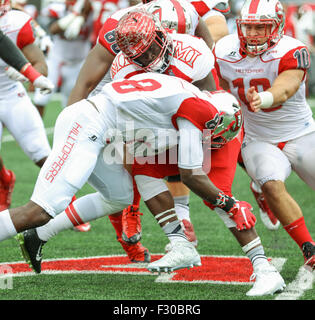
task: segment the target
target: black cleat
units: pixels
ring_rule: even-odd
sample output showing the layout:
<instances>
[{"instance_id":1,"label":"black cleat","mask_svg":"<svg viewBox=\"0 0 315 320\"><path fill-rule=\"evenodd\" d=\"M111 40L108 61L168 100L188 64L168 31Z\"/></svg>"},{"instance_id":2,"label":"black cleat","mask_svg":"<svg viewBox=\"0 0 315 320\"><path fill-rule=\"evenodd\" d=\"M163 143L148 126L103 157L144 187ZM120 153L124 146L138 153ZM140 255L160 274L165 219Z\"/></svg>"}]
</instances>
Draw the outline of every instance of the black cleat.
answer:
<instances>
[{"instance_id":1,"label":"black cleat","mask_svg":"<svg viewBox=\"0 0 315 320\"><path fill-rule=\"evenodd\" d=\"M302 249L305 261L304 265L312 270L315 270L315 247L314 243L310 242L306 242L302 244Z\"/></svg>"},{"instance_id":2,"label":"black cleat","mask_svg":"<svg viewBox=\"0 0 315 320\"><path fill-rule=\"evenodd\" d=\"M46 242L39 239L36 229L29 229L19 234L15 237L19 243L22 254L25 260L33 270L37 273L41 273L42 252L42 248L43 246Z\"/></svg>"}]
</instances>

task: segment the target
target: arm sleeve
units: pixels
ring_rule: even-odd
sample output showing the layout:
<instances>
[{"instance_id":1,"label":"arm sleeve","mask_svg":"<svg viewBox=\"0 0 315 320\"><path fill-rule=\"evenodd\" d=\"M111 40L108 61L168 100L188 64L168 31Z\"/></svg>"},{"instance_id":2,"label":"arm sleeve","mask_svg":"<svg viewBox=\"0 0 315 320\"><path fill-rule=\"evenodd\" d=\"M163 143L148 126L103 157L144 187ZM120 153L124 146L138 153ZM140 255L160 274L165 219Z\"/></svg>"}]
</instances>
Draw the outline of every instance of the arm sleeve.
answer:
<instances>
[{"instance_id":1,"label":"arm sleeve","mask_svg":"<svg viewBox=\"0 0 315 320\"><path fill-rule=\"evenodd\" d=\"M13 67L18 71L20 71L24 65L28 63L28 61L18 47L1 31L0 32L0 57L9 65Z\"/></svg>"},{"instance_id":2,"label":"arm sleeve","mask_svg":"<svg viewBox=\"0 0 315 320\"><path fill-rule=\"evenodd\" d=\"M184 118L177 118L177 123L179 130L179 136L178 159L178 167L185 169L194 169L202 167L203 161L202 132L188 120Z\"/></svg>"}]
</instances>

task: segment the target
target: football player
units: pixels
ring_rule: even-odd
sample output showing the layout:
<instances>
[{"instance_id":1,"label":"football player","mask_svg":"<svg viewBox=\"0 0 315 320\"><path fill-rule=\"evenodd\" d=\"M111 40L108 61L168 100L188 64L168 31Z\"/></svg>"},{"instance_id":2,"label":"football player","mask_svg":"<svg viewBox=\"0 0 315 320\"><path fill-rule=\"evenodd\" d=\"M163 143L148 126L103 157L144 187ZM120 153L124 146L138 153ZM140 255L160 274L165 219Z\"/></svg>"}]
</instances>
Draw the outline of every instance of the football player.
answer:
<instances>
[{"instance_id":1,"label":"football player","mask_svg":"<svg viewBox=\"0 0 315 320\"><path fill-rule=\"evenodd\" d=\"M49 24L48 29L52 39L53 45L48 52L47 57L47 62L49 74L49 79L55 84L56 90L61 80L60 89L62 95L62 107L66 106L66 102L71 90L74 85L78 74L83 62L87 55L91 47L89 37L92 31L92 15L90 7L85 8L85 0L77 0L79 1L51 2L41 10L41 15L49 20ZM48 104L49 100L51 99L51 95L43 95L36 89L33 100L42 117L44 113L44 106Z\"/></svg>"},{"instance_id":2,"label":"football player","mask_svg":"<svg viewBox=\"0 0 315 320\"><path fill-rule=\"evenodd\" d=\"M305 98L305 78L307 70L310 66L309 52L304 44L293 38L283 35L283 30L285 19L283 8L280 2L276 0L246 0L241 11L241 15L237 22L238 34L226 36L217 43L215 49L218 73L222 81L222 85L238 98L241 102L244 115L245 131L245 136L242 148L242 155L246 169L251 178L260 186L270 208L292 239L297 243L303 254L305 265L313 269L315 264L315 244L306 226L301 209L297 203L285 188L285 181L293 170L311 188L315 189L315 172L313 163L315 159L315 125L310 108Z\"/></svg>"},{"instance_id":3,"label":"football player","mask_svg":"<svg viewBox=\"0 0 315 320\"><path fill-rule=\"evenodd\" d=\"M123 208L132 202L133 194L133 188L130 176L124 168L122 163L113 163L112 159L108 159L101 164L106 165L106 170L98 170L97 165L98 156L111 157L108 153L104 152L104 147L110 144L114 137L112 129L117 129L121 131L124 141L134 141L134 137L125 126L125 121L132 115L140 115L134 122L135 134L141 133L144 122L147 129L151 129L158 140L161 123L165 123L164 130L170 131L172 135L177 135L177 128L172 121L172 115L176 114L183 103L188 99L188 103L192 101L201 108L208 107L203 116L210 121L218 114L218 110L212 107L208 100L208 96L189 83L176 77L150 73L133 76L130 80L120 80L112 82L105 86L100 94L72 105L61 112L56 122L53 149L41 170L30 202L22 207L7 210L1 214L1 225L6 227L1 228L0 234L1 241L24 230L44 224L64 210L70 202L75 192L88 180L104 199L102 209L84 211L85 217L80 216L84 220L88 217L113 213L118 208ZM214 202L217 191L211 189L210 197ZM169 148L169 141L155 152ZM129 110L125 116L123 110ZM148 113L156 116L147 117ZM170 93L169 86L174 89ZM120 116L115 120L117 112ZM147 90L142 90L144 84ZM166 99L169 103L165 104Z\"/></svg>"},{"instance_id":4,"label":"football player","mask_svg":"<svg viewBox=\"0 0 315 320\"><path fill-rule=\"evenodd\" d=\"M203 40L185 33L178 33L166 32L161 23L155 16L149 13L147 9L138 8L124 15L120 20L115 32L115 37L120 50L113 62L110 72L111 78L114 80L121 78L128 78L133 74L150 71L157 72L179 77L194 83L199 89L212 91L216 90L216 84L213 75L214 69L212 52ZM175 181L178 176L171 178L172 183L168 177L168 184L174 197L177 214L180 220L184 221L190 239L197 245L197 240L191 224L188 205L189 197L189 189L182 184ZM127 242L137 241L136 236L140 234L140 227L137 234L126 223L127 231L123 226L123 239ZM132 213L130 213L130 208L123 213L123 219L127 219L126 215L137 214L135 208L139 208L140 202L140 197L136 197L132 207ZM148 5L156 7L151 12L155 12L158 3L153 1ZM152 27L143 32L143 25L147 24ZM155 36L155 40L151 41Z\"/></svg>"},{"instance_id":5,"label":"football player","mask_svg":"<svg viewBox=\"0 0 315 320\"><path fill-rule=\"evenodd\" d=\"M1 67L0 76L0 80L1 84L0 89L0 100L2 112L1 115L1 127L5 125L17 141L27 156L41 168L50 151L50 146L45 131L43 123L36 109L28 96L24 87L20 81L31 79L32 83L46 93L53 89L53 84L42 74L47 75L47 67L44 56L40 50L34 43L35 39L32 27L32 18L24 12L11 10L9 1L4 1L0 6L0 28L24 54L15 55L16 47L10 53L16 60L14 66L18 71L12 67L8 67L4 60L0 60ZM9 207L11 202L11 196L13 189L15 180L15 176L13 172L5 168L1 158L0 163L0 187L1 191L0 204L2 209ZM30 61L28 63L25 57ZM10 49L6 46L6 50Z\"/></svg>"},{"instance_id":6,"label":"football player","mask_svg":"<svg viewBox=\"0 0 315 320\"><path fill-rule=\"evenodd\" d=\"M53 84L43 75L38 72L25 57L23 53L19 49L5 33L0 29L0 58L6 63L20 73L36 87L37 87L48 93L53 89Z\"/></svg>"},{"instance_id":7,"label":"football player","mask_svg":"<svg viewBox=\"0 0 315 320\"><path fill-rule=\"evenodd\" d=\"M107 19L100 32L98 42L90 52L79 74L76 84L69 97L68 103L72 103L88 96L88 95L97 93L110 78L107 72L111 65L115 56L119 52L114 35L114 30L117 25L118 21L124 14L133 8L126 8L117 12ZM180 0L168 1L159 0L148 4L150 12L158 14L164 24L181 32L192 34L195 33L203 38L210 48L213 42L205 23L199 19L198 12L189 2ZM178 203L177 209L183 212L184 216L189 217L188 198L188 191L181 183L181 187L175 186L173 191L178 192L179 197L176 199ZM129 213L129 218L126 222L130 221L129 225L134 226L133 228L128 228L129 232L125 231L130 239L140 228L139 210L131 211L130 207L125 213ZM116 231L118 240L121 239L123 227L120 212L117 216L111 215L110 219ZM94 65L100 66L95 70ZM192 229L192 237L195 235ZM201 6L196 6L199 8L205 8ZM123 225L128 226L128 222ZM93 69L94 73L89 72ZM137 7L142 6L139 3ZM183 188L185 189L183 194Z\"/></svg>"},{"instance_id":8,"label":"football player","mask_svg":"<svg viewBox=\"0 0 315 320\"><path fill-rule=\"evenodd\" d=\"M147 248L143 247L139 241L139 233L135 242L128 244L123 239L123 234L127 235L124 239L128 240L134 236L135 232L134 230L139 230L140 220L139 215L141 214L138 210L128 211L129 215L128 223L123 224L129 226L128 231L123 232L121 212L120 214L108 216L116 231L117 239L120 243L128 255L129 259L134 262L149 261L149 254ZM216 89L213 84L206 85L206 83L212 80L211 70L213 70L213 56L206 44L200 39L190 37L189 40L193 41L198 46L198 50L194 54L197 59L193 68L189 68L185 71L184 63L178 61L176 65L173 69L179 68L178 74L186 72L186 79L191 78L191 80L198 80L203 81L204 88L209 87L212 89ZM74 207L79 211L86 210L90 198L83 198L74 204ZM191 28L195 28L198 20L198 16L194 11L193 7L189 7L189 3L187 3L188 8L191 8L195 21L193 25L190 18L185 16L187 21L191 22L187 24L187 31L191 32ZM100 41L108 50L112 50L111 48L105 40L110 38L108 37L101 37ZM73 219L72 211L67 211L69 218L69 222L77 220ZM98 68L96 72L103 72L102 68ZM169 3L169 1L165 1L163 0L162 3ZM93 94L94 94L100 90L98 88ZM48 225L53 226L54 222ZM100 157L99 162L103 161ZM88 76L90 77L91 73L89 72ZM132 225L135 220L136 223ZM176 19L176 15L173 19ZM187 39L186 41L186 47L187 45ZM94 206L93 202L91 205ZM136 206L131 207L135 208Z\"/></svg>"}]
</instances>

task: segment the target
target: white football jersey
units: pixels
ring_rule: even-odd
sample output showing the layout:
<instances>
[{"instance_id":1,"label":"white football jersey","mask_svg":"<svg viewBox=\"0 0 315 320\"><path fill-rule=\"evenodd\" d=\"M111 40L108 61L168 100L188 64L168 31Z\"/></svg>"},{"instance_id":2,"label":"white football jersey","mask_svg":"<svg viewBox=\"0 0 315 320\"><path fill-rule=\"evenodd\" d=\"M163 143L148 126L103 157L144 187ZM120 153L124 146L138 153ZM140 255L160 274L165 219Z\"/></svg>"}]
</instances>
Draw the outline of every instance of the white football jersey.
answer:
<instances>
[{"instance_id":1,"label":"white football jersey","mask_svg":"<svg viewBox=\"0 0 315 320\"><path fill-rule=\"evenodd\" d=\"M0 18L0 29L21 49L26 45L34 43L35 37L32 27L32 18L27 14L21 11L15 10L11 10ZM19 87L19 88L23 87L21 83L11 79L5 74L5 69L8 65L0 58L0 96L5 98L5 93L8 90Z\"/></svg>"},{"instance_id":2,"label":"white football jersey","mask_svg":"<svg viewBox=\"0 0 315 320\"><path fill-rule=\"evenodd\" d=\"M220 77L228 82L232 94L240 100L244 116L245 134L250 138L268 141L266 142L277 143L293 139L315 130L314 122L311 110L306 100L305 93L305 78L302 82L297 92L282 105L271 109L263 110L257 113L252 112L246 99L246 93L250 87L255 86L258 92L264 91L271 87L273 83L280 73L286 70L293 69L301 69L306 71L310 65L309 54L304 44L297 40L287 36L283 36L276 46L262 54L254 57L250 57L241 53L239 40L237 35L233 34L225 37L218 41L215 47L216 64L217 72Z\"/></svg>"},{"instance_id":3,"label":"white football jersey","mask_svg":"<svg viewBox=\"0 0 315 320\"><path fill-rule=\"evenodd\" d=\"M214 57L210 49L202 39L190 35L184 34L173 33L168 35L172 38L174 46L174 54L169 67L164 73L170 75L179 77L191 82L199 81L208 75L214 67ZM111 78L115 80L124 78L128 78L132 75L141 72L141 68L127 60L121 51L115 58L111 67Z\"/></svg>"},{"instance_id":4,"label":"white football jersey","mask_svg":"<svg viewBox=\"0 0 315 320\"><path fill-rule=\"evenodd\" d=\"M104 86L101 93L88 99L94 103L101 114L101 118L106 128L113 129L108 131L105 135L106 142L114 142L113 137L117 140L118 133L121 139L127 143L139 142L139 145L145 143L150 147L151 151L149 155L160 153L177 144L177 130L176 117L185 117L201 130L206 129L206 123L212 120L217 112L217 110L214 105L208 102L210 98L196 87L186 81L178 78L156 73L143 73L134 76L129 79L117 80L107 84ZM135 156L143 156L143 152L139 153L135 152Z\"/></svg>"}]
</instances>

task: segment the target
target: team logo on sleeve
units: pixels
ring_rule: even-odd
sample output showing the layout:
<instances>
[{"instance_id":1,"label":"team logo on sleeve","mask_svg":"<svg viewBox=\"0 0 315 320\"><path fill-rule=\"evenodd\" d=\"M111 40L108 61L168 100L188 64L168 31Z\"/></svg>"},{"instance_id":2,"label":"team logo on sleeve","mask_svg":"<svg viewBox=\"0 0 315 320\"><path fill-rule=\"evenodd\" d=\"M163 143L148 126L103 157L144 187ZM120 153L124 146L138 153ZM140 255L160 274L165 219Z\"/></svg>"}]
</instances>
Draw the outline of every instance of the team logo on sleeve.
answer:
<instances>
[{"instance_id":1,"label":"team logo on sleeve","mask_svg":"<svg viewBox=\"0 0 315 320\"><path fill-rule=\"evenodd\" d=\"M195 49L191 46L184 47L184 45L182 41L173 40L176 42L174 53L174 58L175 58L181 61L187 65L192 68L194 68L194 64L197 58L202 55L199 51Z\"/></svg>"}]
</instances>

